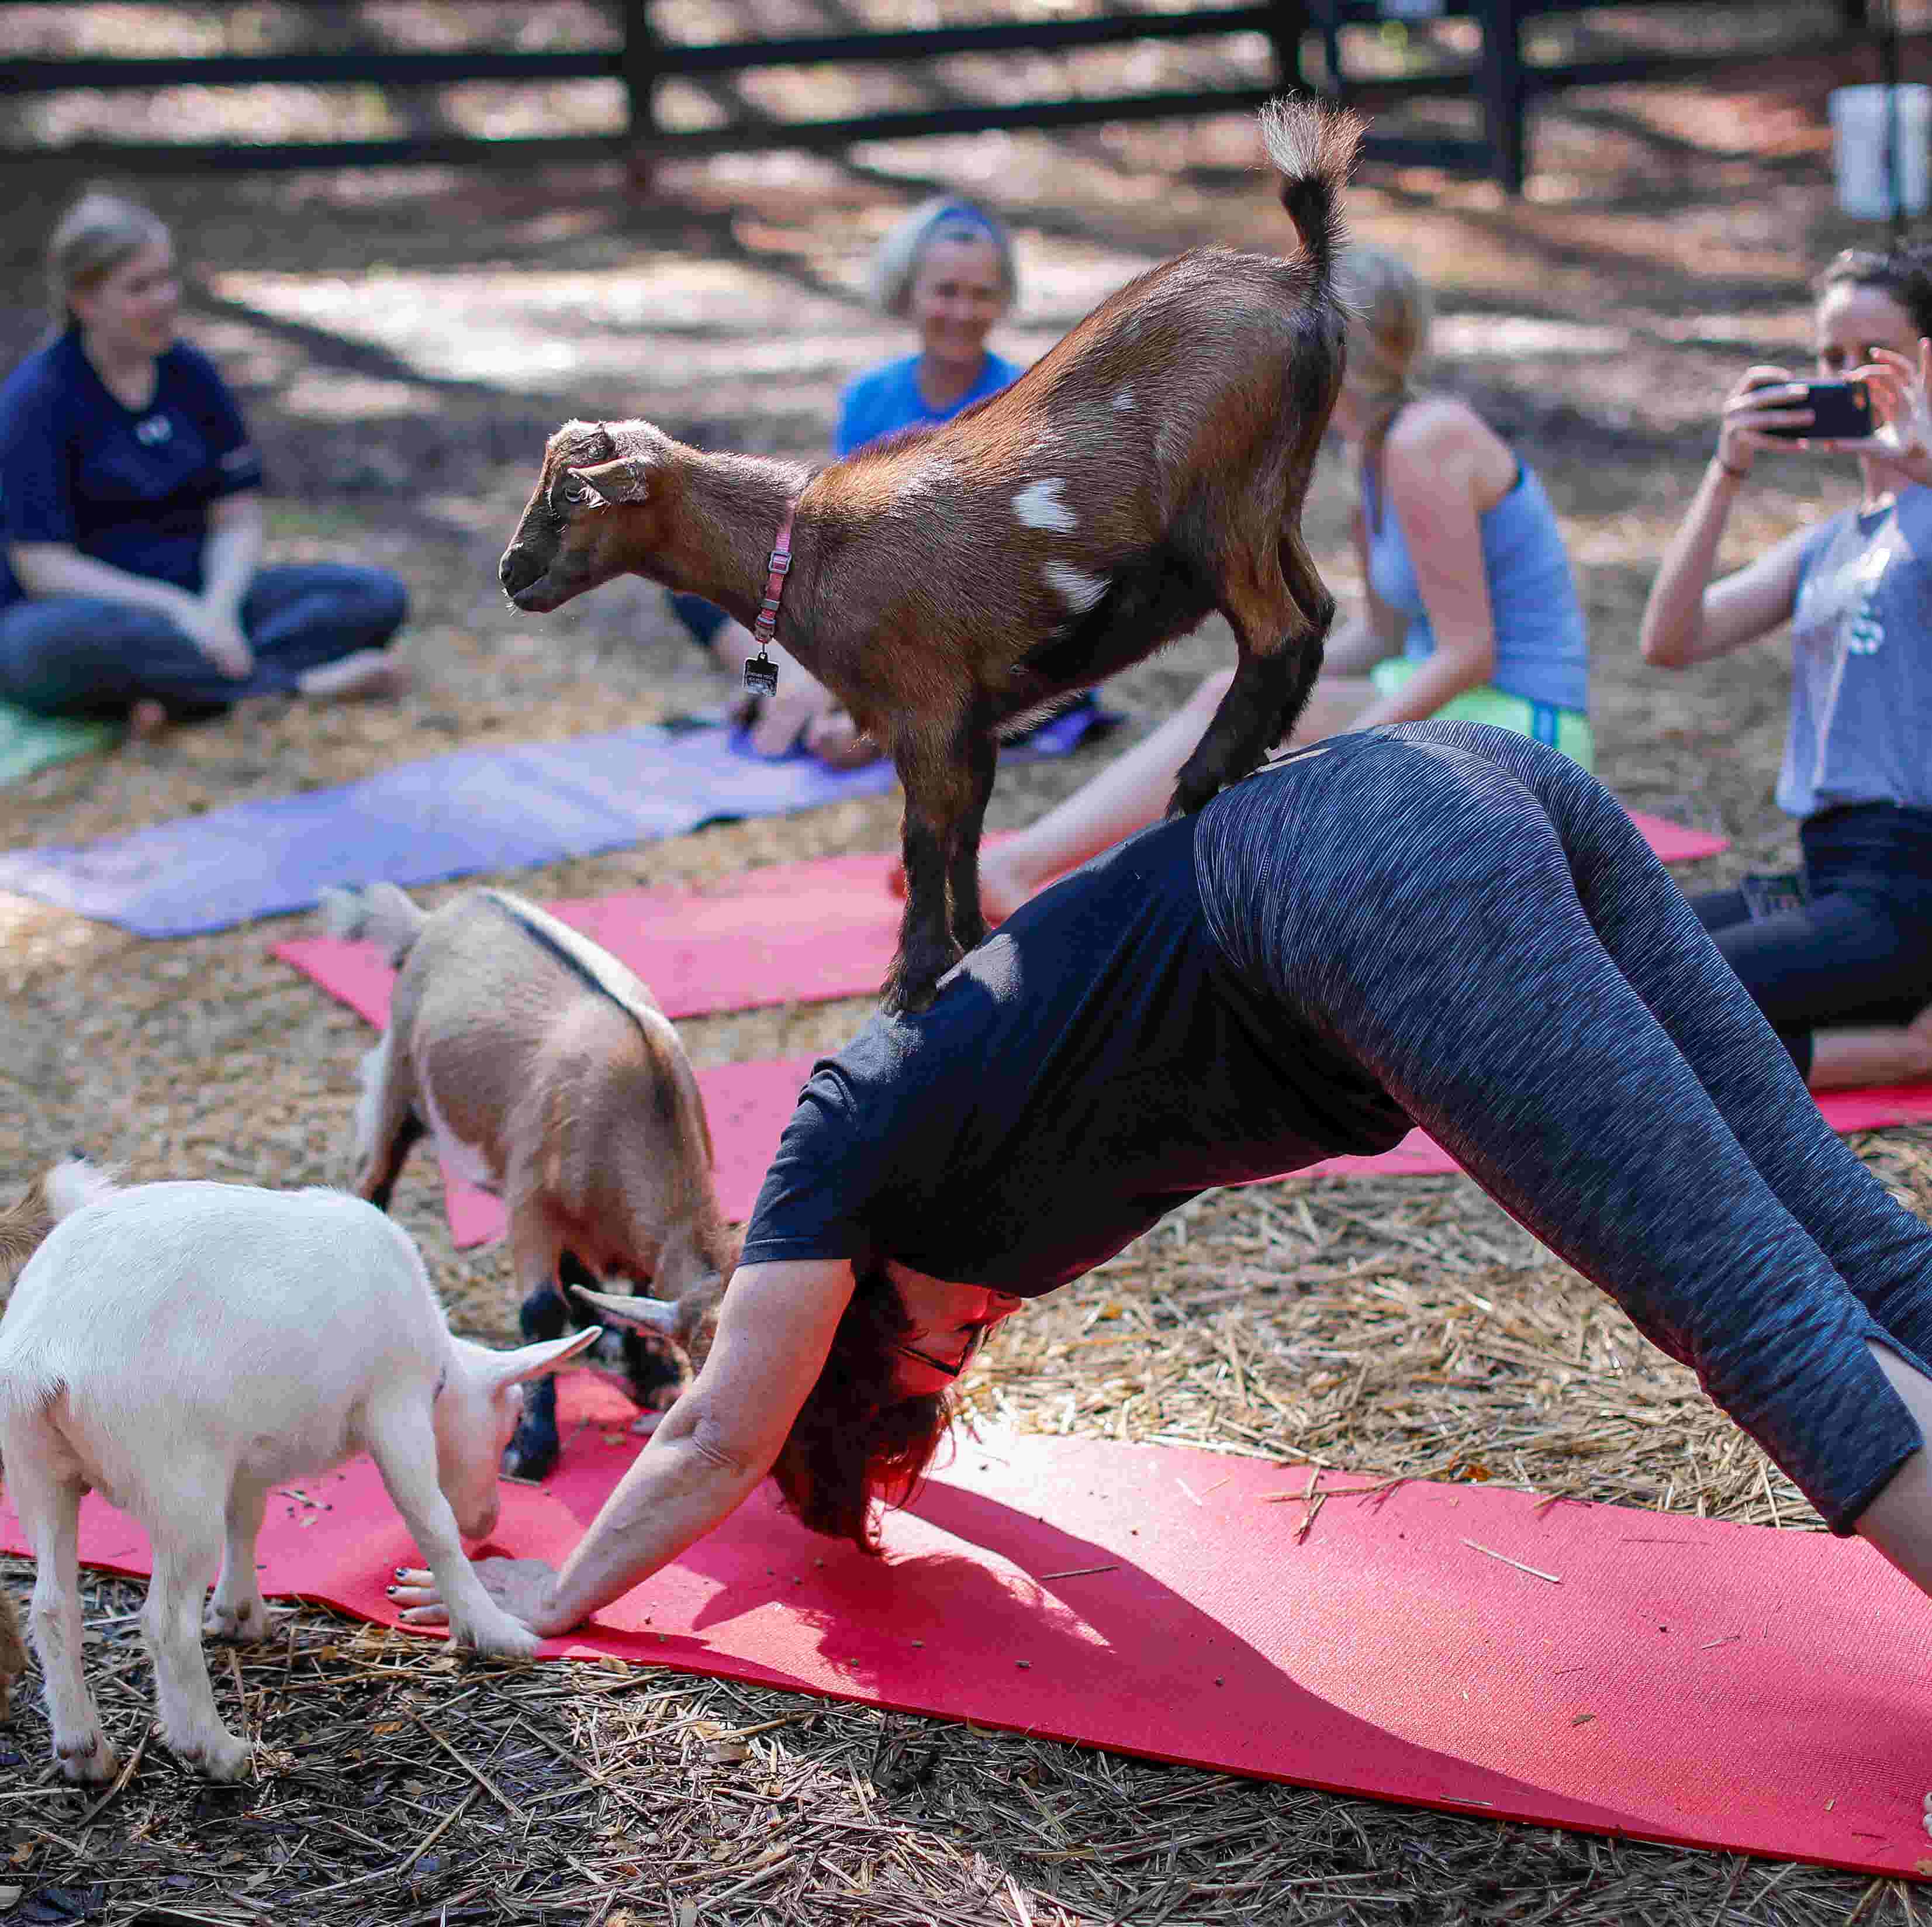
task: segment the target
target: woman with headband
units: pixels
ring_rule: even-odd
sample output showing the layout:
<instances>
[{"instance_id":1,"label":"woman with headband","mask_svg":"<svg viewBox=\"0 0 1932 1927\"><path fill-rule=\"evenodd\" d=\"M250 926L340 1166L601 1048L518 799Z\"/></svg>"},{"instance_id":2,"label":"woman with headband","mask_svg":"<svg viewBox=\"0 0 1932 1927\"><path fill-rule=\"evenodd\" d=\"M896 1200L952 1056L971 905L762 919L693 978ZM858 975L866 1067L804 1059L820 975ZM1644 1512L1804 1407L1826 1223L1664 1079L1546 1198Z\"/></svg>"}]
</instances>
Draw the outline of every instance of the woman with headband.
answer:
<instances>
[{"instance_id":1,"label":"woman with headband","mask_svg":"<svg viewBox=\"0 0 1932 1927\"><path fill-rule=\"evenodd\" d=\"M941 197L916 208L881 242L872 263L869 295L883 314L909 322L918 332L918 350L860 374L842 392L832 452L842 458L887 435L939 425L1010 385L1023 371L987 348L988 334L1012 303L1018 289L1011 239L1001 224L967 201ZM871 761L878 754L820 685L776 644L770 653L782 665L778 695L750 706L752 746L764 755L784 756L799 742L823 761L842 768ZM700 597L673 593L671 601L680 618L736 682L755 647L749 632Z\"/></svg>"}]
</instances>

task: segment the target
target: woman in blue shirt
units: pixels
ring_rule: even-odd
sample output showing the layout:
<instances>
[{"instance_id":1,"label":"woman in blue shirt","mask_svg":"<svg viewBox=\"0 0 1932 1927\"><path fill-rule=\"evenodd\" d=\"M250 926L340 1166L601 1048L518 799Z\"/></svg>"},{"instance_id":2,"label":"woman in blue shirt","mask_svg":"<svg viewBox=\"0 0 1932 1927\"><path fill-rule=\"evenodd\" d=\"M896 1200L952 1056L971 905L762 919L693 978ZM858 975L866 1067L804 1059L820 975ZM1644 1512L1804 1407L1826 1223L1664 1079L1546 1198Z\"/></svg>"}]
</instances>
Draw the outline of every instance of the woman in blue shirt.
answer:
<instances>
[{"instance_id":1,"label":"woman in blue shirt","mask_svg":"<svg viewBox=\"0 0 1932 1927\"><path fill-rule=\"evenodd\" d=\"M62 220L49 245L50 289L61 333L20 365L0 389L0 699L43 714L124 714L140 729L265 693L292 693L320 699L394 693L404 682L400 666L384 652L406 609L403 585L387 572L329 563L262 567L262 467L233 397L208 358L176 338L181 294L168 230L148 209L110 195L88 194Z\"/></svg>"},{"instance_id":2,"label":"woman in blue shirt","mask_svg":"<svg viewBox=\"0 0 1932 1927\"><path fill-rule=\"evenodd\" d=\"M1584 619L1557 518L1539 479L1486 422L1459 398L1417 392L1414 373L1426 347L1430 308L1426 290L1406 263L1384 249L1351 248L1341 274L1352 313L1348 375L1331 422L1355 460L1359 503L1354 536L1365 585L1361 612L1337 626L1325 644L1324 671L1294 734L1303 743L1338 731L1438 717L1488 723L1558 747L1587 769L1593 765ZM1159 816L1166 809L1175 774L1217 710L1232 671L1207 677L1181 709L1085 786L1015 837L982 849L980 892L986 915L997 922L1047 882Z\"/></svg>"},{"instance_id":3,"label":"woman in blue shirt","mask_svg":"<svg viewBox=\"0 0 1932 1927\"><path fill-rule=\"evenodd\" d=\"M910 212L880 245L872 266L870 294L883 313L909 321L918 332L919 350L860 374L842 392L832 451L840 459L889 434L940 425L1010 384L1023 371L987 349L987 335L1015 299L1017 287L1012 245L1005 229L990 216L961 200L936 198ZM841 768L873 760L878 753L822 686L776 644L770 653L781 668L778 695L747 705L752 747L763 755L783 757L800 741L820 759ZM674 593L670 599L680 617L736 683L755 647L749 632L701 598Z\"/></svg>"},{"instance_id":4,"label":"woman in blue shirt","mask_svg":"<svg viewBox=\"0 0 1932 1927\"><path fill-rule=\"evenodd\" d=\"M1889 427L1867 443L1802 442L1804 450L1858 456L1861 500L1823 523L1796 530L1744 567L1712 580L1725 524L1760 454L1794 446L1788 436L1810 422L1802 389L1784 368L1748 369L1724 403L1714 456L1654 582L1640 630L1646 661L1682 670L1754 643L1791 623L1794 671L1786 743L1775 800L1799 824L1802 872L1698 896L1693 905L1814 1089L1932 1078L1932 489L1925 449L1925 361L1932 330L1932 248L1920 242L1882 254L1847 249L1820 276L1813 321L1820 379L1857 375L1868 383Z\"/></svg>"}]
</instances>

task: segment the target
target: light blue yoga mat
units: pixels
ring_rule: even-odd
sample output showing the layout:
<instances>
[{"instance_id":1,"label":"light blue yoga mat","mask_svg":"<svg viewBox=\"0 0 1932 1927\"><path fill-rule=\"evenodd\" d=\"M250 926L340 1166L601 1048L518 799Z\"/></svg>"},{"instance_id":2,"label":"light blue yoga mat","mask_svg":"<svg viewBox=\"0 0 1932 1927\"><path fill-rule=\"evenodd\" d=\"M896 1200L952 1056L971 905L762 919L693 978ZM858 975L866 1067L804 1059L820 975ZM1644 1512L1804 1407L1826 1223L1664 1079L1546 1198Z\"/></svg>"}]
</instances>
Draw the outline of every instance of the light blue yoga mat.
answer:
<instances>
[{"instance_id":1,"label":"light blue yoga mat","mask_svg":"<svg viewBox=\"0 0 1932 1927\"><path fill-rule=\"evenodd\" d=\"M680 728L646 726L555 743L477 749L398 766L355 784L232 806L86 845L46 847L0 854L0 887L151 937L185 936L314 906L326 887L386 880L406 885L537 865L685 833L710 822L791 812L890 790L896 779L889 764L834 773L802 752L774 761L752 754L740 733L716 726ZM1004 754L1016 760L1064 754L1094 729L1119 719L1090 708L1058 716Z\"/></svg>"}]
</instances>

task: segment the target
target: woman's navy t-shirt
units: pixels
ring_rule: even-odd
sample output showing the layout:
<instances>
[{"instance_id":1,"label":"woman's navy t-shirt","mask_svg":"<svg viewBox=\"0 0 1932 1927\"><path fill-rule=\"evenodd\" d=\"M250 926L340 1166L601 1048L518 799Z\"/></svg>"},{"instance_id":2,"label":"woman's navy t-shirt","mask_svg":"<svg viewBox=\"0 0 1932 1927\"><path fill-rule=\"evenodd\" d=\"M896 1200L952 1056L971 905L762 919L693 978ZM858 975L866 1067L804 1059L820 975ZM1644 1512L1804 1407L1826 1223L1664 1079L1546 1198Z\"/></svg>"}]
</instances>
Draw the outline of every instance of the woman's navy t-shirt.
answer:
<instances>
[{"instance_id":1,"label":"woman's navy t-shirt","mask_svg":"<svg viewBox=\"0 0 1932 1927\"><path fill-rule=\"evenodd\" d=\"M1276 998L1237 973L1208 929L1194 873L1195 816L1152 827L1031 901L950 974L926 1012L875 1018L844 1051L816 1066L762 1186L742 1262L891 1257L938 1278L1037 1297L1102 1262L1201 1190L1283 1173L1338 1154L1376 1154L1400 1140L1411 1121L1358 1062L1326 1042Z\"/></svg>"},{"instance_id":2,"label":"woman's navy t-shirt","mask_svg":"<svg viewBox=\"0 0 1932 1927\"><path fill-rule=\"evenodd\" d=\"M82 350L78 329L72 329L21 363L0 388L0 607L21 599L24 593L4 560L4 545L54 542L127 572L199 593L210 503L262 484L262 468L233 397L210 361L197 350L178 341L158 359L155 393L147 408L130 410L106 389Z\"/></svg>"}]
</instances>

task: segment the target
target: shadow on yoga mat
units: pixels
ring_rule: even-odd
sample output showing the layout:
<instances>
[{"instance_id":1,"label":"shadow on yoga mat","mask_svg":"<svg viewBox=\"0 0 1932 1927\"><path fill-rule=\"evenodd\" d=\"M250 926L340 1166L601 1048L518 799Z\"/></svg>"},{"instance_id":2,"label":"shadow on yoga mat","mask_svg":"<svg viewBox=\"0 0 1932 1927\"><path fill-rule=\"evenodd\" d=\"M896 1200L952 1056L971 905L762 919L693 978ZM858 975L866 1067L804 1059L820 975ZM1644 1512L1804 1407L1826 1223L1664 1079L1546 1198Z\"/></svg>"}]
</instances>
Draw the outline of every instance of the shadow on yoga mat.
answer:
<instances>
[{"instance_id":1,"label":"shadow on yoga mat","mask_svg":"<svg viewBox=\"0 0 1932 1927\"><path fill-rule=\"evenodd\" d=\"M241 804L82 846L52 846L0 853L0 887L152 938L187 936L313 906L326 887L386 880L404 885L538 865L686 833L710 823L782 813L890 791L897 780L889 764L833 773L802 751L773 761L751 754L741 733L718 727L645 727L558 743L476 749L397 766L354 784ZM1004 754L1018 761L1064 754L1120 719L1095 707L1055 717Z\"/></svg>"},{"instance_id":2,"label":"shadow on yoga mat","mask_svg":"<svg viewBox=\"0 0 1932 1927\"><path fill-rule=\"evenodd\" d=\"M1546 1505L1523 1493L1412 1482L1384 1487L1341 1473L1304 1535L1309 1472L1182 1448L1000 1434L965 1442L910 1511L887 1515L884 1564L806 1532L778 1511L769 1482L717 1531L546 1654L602 1654L1018 1730L1204 1767L1461 1812L1899 1874L1932 1865L1921 1818L1932 1722L1932 1607L1862 1543L1599 1505ZM275 1495L260 1543L262 1588L394 1624L382 1586L415 1552L368 1462ZM582 1375L563 1382L564 1466L542 1490L506 1485L496 1550L556 1559L567 1550L634 1454L628 1405L604 1384ZM148 1570L144 1535L93 1496L82 1507L82 1559L122 1572ZM0 1547L20 1549L17 1520L0 1504Z\"/></svg>"}]
</instances>

